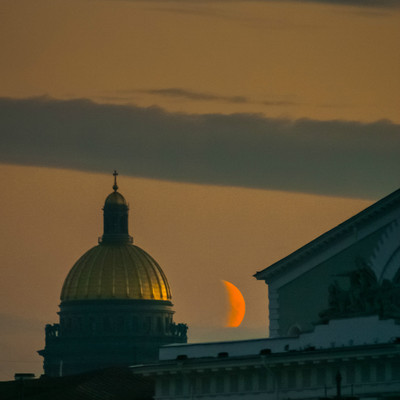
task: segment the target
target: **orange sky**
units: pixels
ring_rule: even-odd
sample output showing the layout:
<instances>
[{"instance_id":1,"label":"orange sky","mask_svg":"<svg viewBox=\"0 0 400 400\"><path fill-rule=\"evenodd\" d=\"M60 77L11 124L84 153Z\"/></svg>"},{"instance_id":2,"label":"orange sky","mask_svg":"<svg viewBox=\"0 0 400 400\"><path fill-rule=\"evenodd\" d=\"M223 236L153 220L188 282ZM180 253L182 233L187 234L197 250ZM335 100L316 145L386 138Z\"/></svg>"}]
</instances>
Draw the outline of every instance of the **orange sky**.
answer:
<instances>
[{"instance_id":1,"label":"orange sky","mask_svg":"<svg viewBox=\"0 0 400 400\"><path fill-rule=\"evenodd\" d=\"M189 334L192 341L260 337L267 334L267 299L266 286L252 277L255 272L267 266L370 204L366 201L269 191L186 184L131 178L121 175L119 181L120 190L130 203L130 233L134 236L135 243L147 251L160 263L170 282L176 312L175 321L189 323ZM0 314L2 329L0 379L11 379L15 370L33 370L40 374L41 358L34 352L43 346L45 323L56 322L61 286L70 268L84 252L97 243L97 237L102 234L102 208L105 197L112 189L112 175L94 174L52 169L0 165L0 179L4 194L0 198L0 209L2 225L0 244L2 259L2 278L0 282ZM246 316L240 328L224 328L228 312L222 279L232 282L241 290L246 302Z\"/></svg>"},{"instance_id":2,"label":"orange sky","mask_svg":"<svg viewBox=\"0 0 400 400\"><path fill-rule=\"evenodd\" d=\"M143 106L157 104L171 111L196 112L260 112L270 116L308 117L318 119L346 119L368 121L386 118L399 122L400 94L400 55L397 48L400 38L400 10L335 6L315 3L256 1L175 1L41 0L2 0L0 7L0 75L3 79L0 88L0 96L19 97L45 95L60 98L83 97L106 102L129 102ZM220 99L206 101L144 93L148 89L178 88L221 96L244 96L247 102L232 102Z\"/></svg>"},{"instance_id":3,"label":"orange sky","mask_svg":"<svg viewBox=\"0 0 400 400\"><path fill-rule=\"evenodd\" d=\"M308 118L315 120L349 120L368 123L385 118L399 124L400 94L400 12L399 8L346 7L316 2L232 1L2 0L0 4L0 96L13 99L44 95L57 99L83 98L103 103L161 107L168 112L203 114L260 113L267 117ZM201 185L128 177L113 158L114 167L120 170L120 189L131 205L130 229L136 244L148 251L162 266L170 282L178 322L188 322L190 340L216 340L263 336L267 334L267 298L265 285L255 280L252 275L369 205L371 201L297 193L289 188L287 192ZM78 171L13 165L0 154L0 179L2 190L0 198L2 273L0 284L0 380L12 379L15 372L41 372L41 359L35 352L44 346L44 323L56 322L60 290L66 274L83 252L94 246L101 231L101 206L112 185L111 175ZM231 282L241 290L246 302L246 316L240 328L224 328L227 312L221 279ZM371 177L376 161L368 159L363 185L375 185ZM35 140L33 136L14 150L29 152ZM80 168L90 171L89 160L82 159ZM44 159L35 164L58 166ZM398 164L393 163L393 177L398 175ZM283 155L281 169L288 168ZM18 158L15 164L31 164ZM317 154L322 163L327 154ZM313 173L305 178L313 182ZM364 169L356 163L353 169Z\"/></svg>"}]
</instances>

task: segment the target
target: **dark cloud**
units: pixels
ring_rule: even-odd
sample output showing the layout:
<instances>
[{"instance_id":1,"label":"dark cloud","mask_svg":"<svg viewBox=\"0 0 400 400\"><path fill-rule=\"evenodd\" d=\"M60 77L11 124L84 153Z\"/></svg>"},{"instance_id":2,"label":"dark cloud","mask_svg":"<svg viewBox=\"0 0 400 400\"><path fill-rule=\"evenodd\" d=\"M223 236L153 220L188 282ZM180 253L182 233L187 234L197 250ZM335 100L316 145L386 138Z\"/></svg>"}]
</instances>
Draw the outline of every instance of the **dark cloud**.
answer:
<instances>
[{"instance_id":1,"label":"dark cloud","mask_svg":"<svg viewBox=\"0 0 400 400\"><path fill-rule=\"evenodd\" d=\"M292 106L300 104L292 101L287 101L281 100L283 101L270 101L256 102L253 104L262 104L268 106Z\"/></svg>"},{"instance_id":2,"label":"dark cloud","mask_svg":"<svg viewBox=\"0 0 400 400\"><path fill-rule=\"evenodd\" d=\"M303 2L307 2L333 4L345 6L370 7L375 8L383 8L400 7L400 0L289 0L287 1ZM264 0L259 0L262 1Z\"/></svg>"},{"instance_id":3,"label":"dark cloud","mask_svg":"<svg viewBox=\"0 0 400 400\"><path fill-rule=\"evenodd\" d=\"M283 100L276 100L256 101L244 96L239 95L233 96L226 96L213 93L196 91L180 88L159 88L157 89L140 89L124 90L118 91L116 95L101 96L100 99L104 100L119 101L125 101L134 100L138 94L144 94L176 98L187 100L200 101L220 101L233 104L259 104L269 106L293 106L299 104L293 101Z\"/></svg>"},{"instance_id":4,"label":"dark cloud","mask_svg":"<svg viewBox=\"0 0 400 400\"><path fill-rule=\"evenodd\" d=\"M400 6L400 0L194 0L190 1L186 0L163 0L163 3L174 2L183 2L191 4L191 5L196 4L223 3L251 2L279 2L286 1L284 2L303 3L315 3L348 6L367 8L395 8ZM149 3L149 1L156 3L160 3L160 0L120 0L123 1L127 1L144 2Z\"/></svg>"},{"instance_id":5,"label":"dark cloud","mask_svg":"<svg viewBox=\"0 0 400 400\"><path fill-rule=\"evenodd\" d=\"M108 172L117 167L122 174L178 181L272 189L369 198L377 198L396 189L400 182L400 126L387 121L365 123L342 121L290 120L266 118L259 115L243 114L221 115L217 114L195 115L168 113L158 108L142 108L133 106L97 104L83 99L66 101L38 98L20 100L3 98L0 102L0 162Z\"/></svg>"},{"instance_id":6,"label":"dark cloud","mask_svg":"<svg viewBox=\"0 0 400 400\"><path fill-rule=\"evenodd\" d=\"M165 88L161 89L135 90L129 92L134 93L141 93L159 95L164 96L181 98L193 100L214 101L222 101L230 103L246 103L251 102L249 99L243 96L224 96L216 94L195 91L178 88Z\"/></svg>"}]
</instances>

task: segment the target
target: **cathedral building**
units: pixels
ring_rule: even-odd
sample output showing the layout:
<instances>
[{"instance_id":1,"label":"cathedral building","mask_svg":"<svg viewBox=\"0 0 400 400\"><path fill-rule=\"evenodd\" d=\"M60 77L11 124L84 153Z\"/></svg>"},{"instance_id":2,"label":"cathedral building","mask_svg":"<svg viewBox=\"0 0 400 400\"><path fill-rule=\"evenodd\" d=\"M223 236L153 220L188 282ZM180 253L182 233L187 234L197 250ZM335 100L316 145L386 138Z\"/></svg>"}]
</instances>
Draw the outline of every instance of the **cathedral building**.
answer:
<instances>
[{"instance_id":1,"label":"cathedral building","mask_svg":"<svg viewBox=\"0 0 400 400\"><path fill-rule=\"evenodd\" d=\"M133 244L133 239L128 232L128 205L122 194L118 192L117 175L114 171L114 181L113 192L107 196L103 209L104 232L97 245L82 255L69 272L62 287L59 317L59 323L45 326L45 348L38 352L44 359L45 376L64 376L116 366L126 366L158 360L158 347L172 343L187 343L187 324L174 324L170 288L165 274L157 262L141 248Z\"/></svg>"},{"instance_id":2,"label":"cathedral building","mask_svg":"<svg viewBox=\"0 0 400 400\"><path fill-rule=\"evenodd\" d=\"M227 342L167 345L160 348L159 362L130 368L135 375L156 379L155 400L189 399L216 400L222 399L277 400L295 399L302 400L337 399L400 400L400 189L391 194L274 264L256 273L255 278L268 284L269 299L270 336L262 339Z\"/></svg>"}]
</instances>

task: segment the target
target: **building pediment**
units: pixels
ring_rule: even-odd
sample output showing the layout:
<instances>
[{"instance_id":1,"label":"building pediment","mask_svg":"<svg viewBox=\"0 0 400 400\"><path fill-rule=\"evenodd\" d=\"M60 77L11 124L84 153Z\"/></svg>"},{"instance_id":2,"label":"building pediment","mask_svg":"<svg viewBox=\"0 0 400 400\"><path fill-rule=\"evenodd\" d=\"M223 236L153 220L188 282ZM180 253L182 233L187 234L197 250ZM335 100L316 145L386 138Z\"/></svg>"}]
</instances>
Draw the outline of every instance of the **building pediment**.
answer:
<instances>
[{"instance_id":1,"label":"building pediment","mask_svg":"<svg viewBox=\"0 0 400 400\"><path fill-rule=\"evenodd\" d=\"M324 260L347 248L356 242L387 226L400 217L400 189L399 189L342 223L325 233L289 255L268 267L258 272L253 276L258 280L263 280L268 284L277 280L281 280L283 284L319 264Z\"/></svg>"},{"instance_id":2,"label":"building pediment","mask_svg":"<svg viewBox=\"0 0 400 400\"><path fill-rule=\"evenodd\" d=\"M309 330L319 321L350 316L378 314L398 318L396 297L400 266L400 190L397 190L299 249L286 257L254 275L259 280L263 280L268 284L270 333L272 337L288 335ZM366 291L352 284L350 279L356 280L356 275L362 281L368 274L357 275L360 271L360 264L366 268L361 272L369 271L375 283ZM364 301L356 294L358 290L364 291L362 296L374 299L373 291L379 293L379 301L370 300Z\"/></svg>"}]
</instances>

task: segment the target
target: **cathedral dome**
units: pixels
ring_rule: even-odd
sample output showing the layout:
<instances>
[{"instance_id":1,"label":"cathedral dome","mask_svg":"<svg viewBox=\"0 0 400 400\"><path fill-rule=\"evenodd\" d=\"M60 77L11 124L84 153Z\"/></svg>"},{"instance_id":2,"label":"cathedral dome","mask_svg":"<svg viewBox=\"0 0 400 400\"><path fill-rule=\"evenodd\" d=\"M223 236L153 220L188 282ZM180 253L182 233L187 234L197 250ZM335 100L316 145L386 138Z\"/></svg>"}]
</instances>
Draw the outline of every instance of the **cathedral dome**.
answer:
<instances>
[{"instance_id":1,"label":"cathedral dome","mask_svg":"<svg viewBox=\"0 0 400 400\"><path fill-rule=\"evenodd\" d=\"M114 170L114 192L108 195L104 204L103 211L104 233L99 240L99 244L88 251L77 261L68 274L63 286L61 294L61 301L90 300L152 300L171 301L171 294L166 277L158 263L147 253L139 247L132 244L133 240L128 231L128 208L127 203L123 195L119 193L116 178L118 173Z\"/></svg>"},{"instance_id":2,"label":"cathedral dome","mask_svg":"<svg viewBox=\"0 0 400 400\"><path fill-rule=\"evenodd\" d=\"M133 238L129 234L129 207L123 195L118 192L117 179L118 172L114 171L114 192L107 196L103 208L103 235L98 239L99 244L90 249L80 257L69 272L64 282L62 289L58 324L46 325L45 348L38 353L44 357L45 376L57 376L72 375L112 367L117 367L148 363L158 360L159 348L167 344L187 342L187 324L174 324L170 288L166 277L160 266L147 252L133 244Z\"/></svg>"},{"instance_id":3,"label":"cathedral dome","mask_svg":"<svg viewBox=\"0 0 400 400\"><path fill-rule=\"evenodd\" d=\"M69 273L64 283L61 294L61 301L92 300L122 300L126 299L145 300L171 300L171 294L167 279L158 263L147 253L137 246L129 244L100 244L87 251L75 264Z\"/></svg>"}]
</instances>

